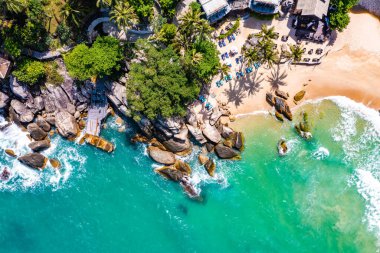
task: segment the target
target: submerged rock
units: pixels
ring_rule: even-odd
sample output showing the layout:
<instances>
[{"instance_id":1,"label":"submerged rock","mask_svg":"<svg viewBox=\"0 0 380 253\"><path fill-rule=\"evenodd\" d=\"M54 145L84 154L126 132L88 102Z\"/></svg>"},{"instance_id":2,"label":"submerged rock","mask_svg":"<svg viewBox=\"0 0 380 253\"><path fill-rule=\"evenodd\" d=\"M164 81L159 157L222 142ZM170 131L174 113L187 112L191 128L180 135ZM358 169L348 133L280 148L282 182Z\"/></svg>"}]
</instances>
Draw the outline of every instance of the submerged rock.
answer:
<instances>
[{"instance_id":1,"label":"submerged rock","mask_svg":"<svg viewBox=\"0 0 380 253\"><path fill-rule=\"evenodd\" d=\"M181 161L182 160L177 160L174 165L175 168L180 171L187 175L190 175L192 171L190 165L185 162Z\"/></svg>"},{"instance_id":2,"label":"submerged rock","mask_svg":"<svg viewBox=\"0 0 380 253\"><path fill-rule=\"evenodd\" d=\"M281 139L278 143L278 145L277 146L279 155L282 156L286 155L286 154L288 150L287 144L286 143L284 139Z\"/></svg>"},{"instance_id":3,"label":"submerged rock","mask_svg":"<svg viewBox=\"0 0 380 253\"><path fill-rule=\"evenodd\" d=\"M240 159L240 156L238 152L231 148L225 146L221 144L219 144L215 146L215 151L219 158L226 159Z\"/></svg>"},{"instance_id":4,"label":"submerged rock","mask_svg":"<svg viewBox=\"0 0 380 253\"><path fill-rule=\"evenodd\" d=\"M242 132L237 132L235 136L234 143L234 148L238 149L239 151L243 151L244 149L244 136Z\"/></svg>"},{"instance_id":5,"label":"submerged rock","mask_svg":"<svg viewBox=\"0 0 380 253\"><path fill-rule=\"evenodd\" d=\"M282 122L284 121L284 119L282 115L277 111L276 110L275 115L276 119Z\"/></svg>"},{"instance_id":6,"label":"submerged rock","mask_svg":"<svg viewBox=\"0 0 380 253\"><path fill-rule=\"evenodd\" d=\"M56 159L53 158L49 159L49 161L53 168L59 169L61 167L61 163Z\"/></svg>"},{"instance_id":7,"label":"submerged rock","mask_svg":"<svg viewBox=\"0 0 380 253\"><path fill-rule=\"evenodd\" d=\"M185 173L179 170L178 170L173 166L166 166L159 168L155 169L155 172L168 179L174 181L179 182L185 175Z\"/></svg>"},{"instance_id":8,"label":"submerged rock","mask_svg":"<svg viewBox=\"0 0 380 253\"><path fill-rule=\"evenodd\" d=\"M43 140L39 141L36 141L32 142L27 146L35 152L39 152L46 149L50 147L50 141L48 140Z\"/></svg>"},{"instance_id":9,"label":"submerged rock","mask_svg":"<svg viewBox=\"0 0 380 253\"><path fill-rule=\"evenodd\" d=\"M161 150L160 148L152 146L149 146L148 148L148 152L151 158L155 161L162 164L169 165L173 165L176 161L175 156L172 152Z\"/></svg>"},{"instance_id":10,"label":"submerged rock","mask_svg":"<svg viewBox=\"0 0 380 253\"><path fill-rule=\"evenodd\" d=\"M0 179L3 181L5 181L9 180L10 176L11 176L11 172L9 171L7 167L5 167L1 173L0 175Z\"/></svg>"},{"instance_id":11,"label":"submerged rock","mask_svg":"<svg viewBox=\"0 0 380 253\"><path fill-rule=\"evenodd\" d=\"M18 157L18 160L22 163L34 169L41 169L45 168L46 164L48 160L46 157L39 153L32 153L28 154Z\"/></svg>"}]
</instances>

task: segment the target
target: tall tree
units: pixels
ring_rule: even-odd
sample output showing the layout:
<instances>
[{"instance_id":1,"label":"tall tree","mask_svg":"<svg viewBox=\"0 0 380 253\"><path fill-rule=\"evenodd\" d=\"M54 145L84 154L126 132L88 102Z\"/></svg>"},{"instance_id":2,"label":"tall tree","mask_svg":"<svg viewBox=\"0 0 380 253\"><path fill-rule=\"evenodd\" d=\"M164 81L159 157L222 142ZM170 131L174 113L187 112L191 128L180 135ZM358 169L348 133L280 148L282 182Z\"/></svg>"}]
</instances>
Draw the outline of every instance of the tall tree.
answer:
<instances>
[{"instance_id":1,"label":"tall tree","mask_svg":"<svg viewBox=\"0 0 380 253\"><path fill-rule=\"evenodd\" d=\"M265 24L264 23L261 27L261 31L253 36L263 40L274 39L275 39L277 35L275 31L274 27L267 28L269 27Z\"/></svg>"},{"instance_id":2,"label":"tall tree","mask_svg":"<svg viewBox=\"0 0 380 253\"><path fill-rule=\"evenodd\" d=\"M96 2L96 6L99 8L107 7L111 7L113 3L113 0L97 0Z\"/></svg>"},{"instance_id":3,"label":"tall tree","mask_svg":"<svg viewBox=\"0 0 380 253\"><path fill-rule=\"evenodd\" d=\"M25 0L0 0L0 10L3 10L4 12L8 11L14 13L19 13L23 11L27 5Z\"/></svg>"},{"instance_id":4,"label":"tall tree","mask_svg":"<svg viewBox=\"0 0 380 253\"><path fill-rule=\"evenodd\" d=\"M303 50L301 46L299 45L290 45L289 48L290 51L288 52L287 57L290 61L292 63L296 62L300 62L302 58L303 54Z\"/></svg>"},{"instance_id":5,"label":"tall tree","mask_svg":"<svg viewBox=\"0 0 380 253\"><path fill-rule=\"evenodd\" d=\"M134 8L130 5L128 1L124 0L120 0L116 2L116 3L112 8L110 15L111 19L114 20L118 27L126 33L126 29L131 28L133 24L137 22L138 18L136 14L135 13Z\"/></svg>"},{"instance_id":6,"label":"tall tree","mask_svg":"<svg viewBox=\"0 0 380 253\"><path fill-rule=\"evenodd\" d=\"M75 0L69 0L64 4L60 11L61 16L64 22L70 22L79 28L80 22L81 11L83 10L80 5L76 4Z\"/></svg>"},{"instance_id":7,"label":"tall tree","mask_svg":"<svg viewBox=\"0 0 380 253\"><path fill-rule=\"evenodd\" d=\"M247 48L243 53L245 62L248 66L252 66L255 63L260 62L259 52L258 52L257 48Z\"/></svg>"},{"instance_id":8,"label":"tall tree","mask_svg":"<svg viewBox=\"0 0 380 253\"><path fill-rule=\"evenodd\" d=\"M224 64L220 64L219 62L218 71L220 73L221 77L222 80L225 76L227 76L230 70L229 66L223 63Z\"/></svg>"}]
</instances>

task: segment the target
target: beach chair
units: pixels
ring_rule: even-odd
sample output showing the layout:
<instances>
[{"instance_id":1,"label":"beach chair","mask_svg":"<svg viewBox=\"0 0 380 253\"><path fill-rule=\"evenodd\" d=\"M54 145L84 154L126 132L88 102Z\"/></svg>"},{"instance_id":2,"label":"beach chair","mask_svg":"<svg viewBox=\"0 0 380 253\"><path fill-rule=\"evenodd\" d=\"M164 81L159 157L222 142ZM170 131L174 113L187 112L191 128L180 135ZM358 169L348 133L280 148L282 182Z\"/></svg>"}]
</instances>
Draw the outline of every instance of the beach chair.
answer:
<instances>
[{"instance_id":1,"label":"beach chair","mask_svg":"<svg viewBox=\"0 0 380 253\"><path fill-rule=\"evenodd\" d=\"M207 102L205 108L208 110L210 110L214 107L208 102Z\"/></svg>"},{"instance_id":2,"label":"beach chair","mask_svg":"<svg viewBox=\"0 0 380 253\"><path fill-rule=\"evenodd\" d=\"M229 42L230 43L231 43L232 39L229 35L227 38Z\"/></svg>"},{"instance_id":3,"label":"beach chair","mask_svg":"<svg viewBox=\"0 0 380 253\"><path fill-rule=\"evenodd\" d=\"M225 56L225 58L229 58L229 55L226 51Z\"/></svg>"},{"instance_id":4,"label":"beach chair","mask_svg":"<svg viewBox=\"0 0 380 253\"><path fill-rule=\"evenodd\" d=\"M239 64L240 60L239 62L239 58L235 58L236 65L237 64Z\"/></svg>"},{"instance_id":5,"label":"beach chair","mask_svg":"<svg viewBox=\"0 0 380 253\"><path fill-rule=\"evenodd\" d=\"M198 98L201 103L202 103L206 102L206 98L202 95L201 94Z\"/></svg>"},{"instance_id":6,"label":"beach chair","mask_svg":"<svg viewBox=\"0 0 380 253\"><path fill-rule=\"evenodd\" d=\"M236 40L235 36L233 35L235 34L231 34L231 38L234 40Z\"/></svg>"},{"instance_id":7,"label":"beach chair","mask_svg":"<svg viewBox=\"0 0 380 253\"><path fill-rule=\"evenodd\" d=\"M222 60L225 60L225 55L223 53L221 56Z\"/></svg>"},{"instance_id":8,"label":"beach chair","mask_svg":"<svg viewBox=\"0 0 380 253\"><path fill-rule=\"evenodd\" d=\"M224 40L222 40L222 45L225 46L226 46L226 44Z\"/></svg>"}]
</instances>

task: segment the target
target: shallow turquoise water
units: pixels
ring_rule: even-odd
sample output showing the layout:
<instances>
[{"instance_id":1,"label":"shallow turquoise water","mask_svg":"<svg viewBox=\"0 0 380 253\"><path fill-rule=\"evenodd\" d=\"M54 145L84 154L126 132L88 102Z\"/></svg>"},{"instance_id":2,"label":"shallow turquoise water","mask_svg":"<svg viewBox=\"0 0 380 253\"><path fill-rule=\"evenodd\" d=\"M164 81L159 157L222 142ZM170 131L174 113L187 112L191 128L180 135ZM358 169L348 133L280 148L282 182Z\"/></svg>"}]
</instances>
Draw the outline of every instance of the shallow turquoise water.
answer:
<instances>
[{"instance_id":1,"label":"shallow turquoise water","mask_svg":"<svg viewBox=\"0 0 380 253\"><path fill-rule=\"evenodd\" d=\"M313 125L313 140L307 142L299 138L288 123L282 125L269 116L257 115L240 119L238 126L242 126L246 135L246 148L241 162L217 161L218 178L211 180L196 162L196 153L191 158L194 172L193 179L202 190L203 202L194 201L185 196L178 185L164 180L154 173L152 163L144 153L144 145L131 145L128 140L134 134L132 129L126 133L119 133L113 119L109 119L107 129L103 131L104 137L113 141L117 146L115 153L107 154L88 146L82 146L54 137L54 148L45 155L59 158L64 164L60 177L50 168L42 174L28 170L4 154L0 154L0 165L12 168L14 178L6 184L0 183L0 252L216 252L375 252L379 250L378 242L380 223L380 165L376 158L380 153L379 117L372 111L345 99L337 99L339 106L330 101L306 105L299 109L308 111ZM27 141L18 130L12 128L15 138L9 133L0 137L0 148L10 147L24 153ZM287 157L277 157L276 144L282 136L289 141L290 151Z\"/></svg>"}]
</instances>

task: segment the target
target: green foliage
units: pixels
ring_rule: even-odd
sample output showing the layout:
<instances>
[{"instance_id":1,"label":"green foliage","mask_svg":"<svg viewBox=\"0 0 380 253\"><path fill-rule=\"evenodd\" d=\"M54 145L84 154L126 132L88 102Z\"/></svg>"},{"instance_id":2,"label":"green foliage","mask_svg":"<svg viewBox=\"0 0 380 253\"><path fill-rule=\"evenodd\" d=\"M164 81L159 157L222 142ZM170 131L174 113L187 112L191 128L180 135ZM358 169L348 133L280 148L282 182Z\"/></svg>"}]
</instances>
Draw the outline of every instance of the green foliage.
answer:
<instances>
[{"instance_id":1,"label":"green foliage","mask_svg":"<svg viewBox=\"0 0 380 253\"><path fill-rule=\"evenodd\" d=\"M14 13L17 13L15 14L22 12L22 10L26 7L25 5L25 1L21 0L0 0L0 11L2 10Z\"/></svg>"},{"instance_id":2,"label":"green foliage","mask_svg":"<svg viewBox=\"0 0 380 253\"><path fill-rule=\"evenodd\" d=\"M62 23L58 25L56 32L62 44L66 44L68 43L70 39L72 34L70 28L63 23Z\"/></svg>"},{"instance_id":3,"label":"green foliage","mask_svg":"<svg viewBox=\"0 0 380 253\"><path fill-rule=\"evenodd\" d=\"M155 15L153 19L152 17L151 24L152 28L155 34L156 34L161 30L163 25L167 23L167 19L158 14L159 15Z\"/></svg>"},{"instance_id":4,"label":"green foliage","mask_svg":"<svg viewBox=\"0 0 380 253\"><path fill-rule=\"evenodd\" d=\"M172 44L177 32L177 27L173 24L164 24L159 32L156 37L157 37L158 41L159 41L168 46L170 44Z\"/></svg>"},{"instance_id":5,"label":"green foliage","mask_svg":"<svg viewBox=\"0 0 380 253\"><path fill-rule=\"evenodd\" d=\"M196 98L200 90L199 86L195 83L188 80L184 71L180 63L180 59L171 46L162 50L158 50L150 44L143 40L139 40L136 44L137 49L144 51L146 59L140 63L134 63L131 65L130 78L126 86L127 90L128 101L134 115L141 113L151 119L157 118L158 116L169 117L176 115L184 116L186 113L186 105Z\"/></svg>"},{"instance_id":6,"label":"green foliage","mask_svg":"<svg viewBox=\"0 0 380 253\"><path fill-rule=\"evenodd\" d=\"M238 18L231 29L229 30L224 34L219 35L218 38L219 39L224 39L231 35L232 34L239 28L240 24L240 18Z\"/></svg>"},{"instance_id":7,"label":"green foliage","mask_svg":"<svg viewBox=\"0 0 380 253\"><path fill-rule=\"evenodd\" d=\"M202 56L198 63L196 60L191 66L189 70L193 76L202 82L206 82L210 80L212 76L217 74L219 66L219 58L217 49L214 43L210 41L206 40L199 40L193 44L192 48L195 52L200 53ZM188 66L193 57L192 50L188 50L185 55L185 61Z\"/></svg>"},{"instance_id":8,"label":"green foliage","mask_svg":"<svg viewBox=\"0 0 380 253\"><path fill-rule=\"evenodd\" d=\"M33 85L37 83L43 79L45 75L45 73L44 64L38 61L36 61L29 59L24 59L18 64L17 68L13 73L13 74L19 81L27 83L31 85Z\"/></svg>"},{"instance_id":9,"label":"green foliage","mask_svg":"<svg viewBox=\"0 0 380 253\"><path fill-rule=\"evenodd\" d=\"M107 36L105 37L98 37L94 43L91 48L90 48L84 44L81 44L75 47L72 52L65 56L64 55L64 60L70 75L75 78L80 80L84 80L88 79L92 77L101 77L112 74L114 70L120 70L120 62L123 58L122 49L119 44L118 40L112 37Z\"/></svg>"},{"instance_id":10,"label":"green foliage","mask_svg":"<svg viewBox=\"0 0 380 253\"><path fill-rule=\"evenodd\" d=\"M58 64L55 62L49 62L45 64L45 68L46 82L48 83L57 85L63 83L64 81L64 80L63 76L58 73Z\"/></svg>"},{"instance_id":11,"label":"green foliage","mask_svg":"<svg viewBox=\"0 0 380 253\"><path fill-rule=\"evenodd\" d=\"M130 28L133 24L137 23L137 19L138 19L134 9L127 1L118 1L112 8L110 12L110 16L112 20L114 20L117 25L119 29L123 29Z\"/></svg>"},{"instance_id":12,"label":"green foliage","mask_svg":"<svg viewBox=\"0 0 380 253\"><path fill-rule=\"evenodd\" d=\"M198 2L194 1L195 2L190 3L189 7L194 11L199 11L200 13L201 9L201 6Z\"/></svg>"},{"instance_id":13,"label":"green foliage","mask_svg":"<svg viewBox=\"0 0 380 253\"><path fill-rule=\"evenodd\" d=\"M329 14L331 27L341 32L342 31L347 27L350 21L350 18L348 14L351 8L358 4L359 0L332 0L331 3L335 10L331 11Z\"/></svg>"},{"instance_id":14,"label":"green foliage","mask_svg":"<svg viewBox=\"0 0 380 253\"><path fill-rule=\"evenodd\" d=\"M4 43L4 50L9 54L15 58L18 58L21 54L21 46L19 42L14 40L10 37L6 37Z\"/></svg>"},{"instance_id":15,"label":"green foliage","mask_svg":"<svg viewBox=\"0 0 380 253\"><path fill-rule=\"evenodd\" d=\"M163 12L163 16L164 16L170 19L174 17L177 4L178 4L178 0L159 0L159 2Z\"/></svg>"},{"instance_id":16,"label":"green foliage","mask_svg":"<svg viewBox=\"0 0 380 253\"><path fill-rule=\"evenodd\" d=\"M152 0L129 0L128 2L132 5L136 13L140 19L145 19L150 17L153 13L153 9L154 1Z\"/></svg>"}]
</instances>

